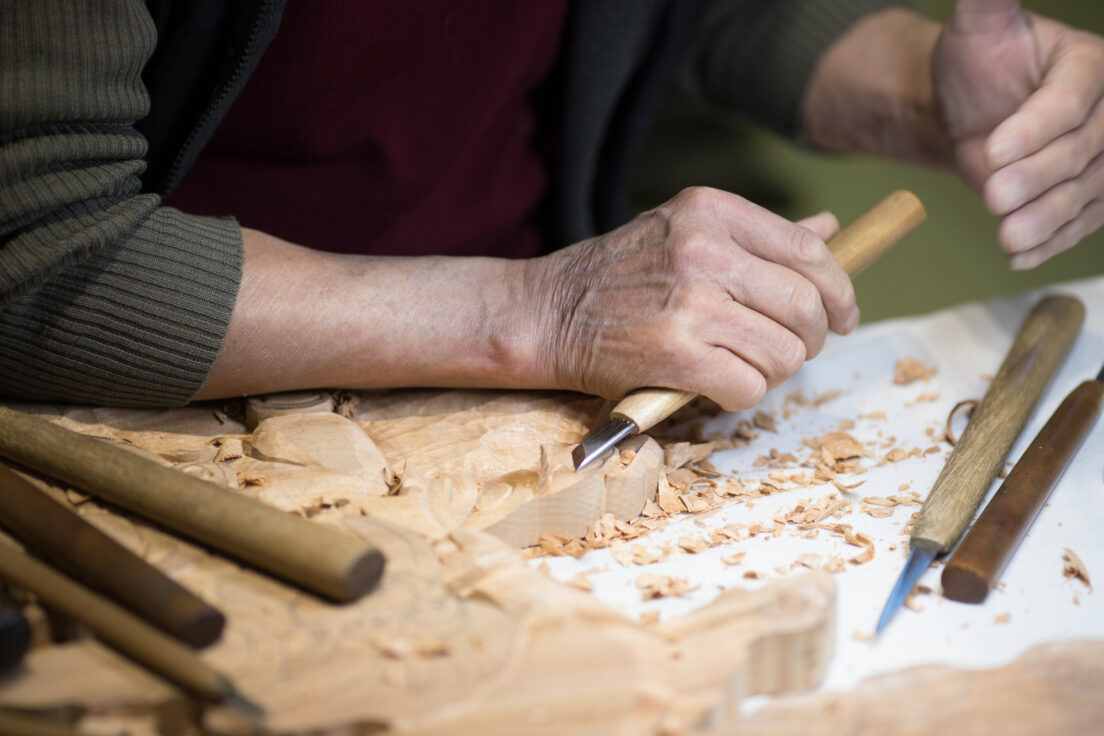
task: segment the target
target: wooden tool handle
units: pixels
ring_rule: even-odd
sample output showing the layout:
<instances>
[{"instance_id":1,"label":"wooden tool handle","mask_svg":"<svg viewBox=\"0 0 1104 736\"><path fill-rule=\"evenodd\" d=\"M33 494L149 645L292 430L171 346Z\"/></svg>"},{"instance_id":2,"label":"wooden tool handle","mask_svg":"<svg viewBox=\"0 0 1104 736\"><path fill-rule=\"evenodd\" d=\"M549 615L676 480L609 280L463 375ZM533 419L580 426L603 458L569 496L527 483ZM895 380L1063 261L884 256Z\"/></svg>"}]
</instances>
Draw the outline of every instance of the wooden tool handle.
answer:
<instances>
[{"instance_id":1,"label":"wooden tool handle","mask_svg":"<svg viewBox=\"0 0 1104 736\"><path fill-rule=\"evenodd\" d=\"M889 195L829 240L827 245L846 272L853 277L865 269L925 220L926 212L920 200L911 192L898 190ZM611 412L611 418L632 421L640 432L648 429L669 416L697 396L695 392L658 388L645 388L631 392L617 404Z\"/></svg>"},{"instance_id":2,"label":"wooden tool handle","mask_svg":"<svg viewBox=\"0 0 1104 736\"><path fill-rule=\"evenodd\" d=\"M17 550L8 541L0 542L0 581L18 586L32 592L48 606L84 625L106 643L188 691L214 701L220 700L225 694L224 678L205 664L193 651L123 609L35 559Z\"/></svg>"},{"instance_id":3,"label":"wooden tool handle","mask_svg":"<svg viewBox=\"0 0 1104 736\"><path fill-rule=\"evenodd\" d=\"M37 487L43 482L0 465L0 523L33 551L59 569L111 598L128 610L174 637L194 647L204 647L218 639L224 626L224 617L220 612L158 570Z\"/></svg>"},{"instance_id":4,"label":"wooden tool handle","mask_svg":"<svg viewBox=\"0 0 1104 736\"><path fill-rule=\"evenodd\" d=\"M942 572L943 595L953 600L976 603L984 600L1046 500L1099 417L1104 384L1091 379L1082 383L1064 399L1031 443L1009 475L967 534Z\"/></svg>"},{"instance_id":5,"label":"wooden tool handle","mask_svg":"<svg viewBox=\"0 0 1104 736\"><path fill-rule=\"evenodd\" d=\"M947 552L956 543L1001 468L1012 445L1024 427L1039 398L1071 347L1083 323L1085 311L1081 302L1074 297L1058 295L1044 298L1032 310L1023 324L999 370L972 416L949 459L937 478L912 530L912 541L927 540L936 544L941 552Z\"/></svg>"},{"instance_id":6,"label":"wooden tool handle","mask_svg":"<svg viewBox=\"0 0 1104 736\"><path fill-rule=\"evenodd\" d=\"M266 505L205 480L165 467L110 443L69 430L42 419L0 406L0 456L83 490L239 558L284 579L338 601L352 601L364 594L378 581L385 563L380 552L356 537Z\"/></svg>"}]
</instances>

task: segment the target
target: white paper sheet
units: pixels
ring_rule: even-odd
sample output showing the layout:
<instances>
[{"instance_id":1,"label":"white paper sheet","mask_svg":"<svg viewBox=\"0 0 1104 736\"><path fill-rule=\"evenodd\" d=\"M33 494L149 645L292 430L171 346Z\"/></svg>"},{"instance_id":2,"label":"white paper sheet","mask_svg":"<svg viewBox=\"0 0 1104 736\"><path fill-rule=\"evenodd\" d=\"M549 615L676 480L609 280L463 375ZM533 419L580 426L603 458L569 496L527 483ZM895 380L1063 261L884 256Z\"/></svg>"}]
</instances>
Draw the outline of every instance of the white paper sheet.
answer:
<instances>
[{"instance_id":1,"label":"white paper sheet","mask_svg":"<svg viewBox=\"0 0 1104 736\"><path fill-rule=\"evenodd\" d=\"M840 520L873 537L877 554L872 561L832 576L837 585L836 652L821 690L848 690L867 677L921 664L939 663L972 668L992 668L1012 660L1039 643L1078 638L1104 639L1104 592L1092 592L1080 581L1063 576L1062 549L1072 548L1098 583L1104 583L1104 420L1095 427L1001 577L1000 585L982 605L956 603L940 596L940 566L929 569L919 581L934 591L918 599L923 611L902 609L877 641L855 639L870 633L908 554L908 539L901 530L916 507L897 506L892 516L878 519L858 512L861 497L894 495L904 483L924 498L950 451L945 442L938 453L881 465L867 459L868 473L840 478L845 483L866 482L848 495L856 501L853 513ZM715 453L711 460L719 470L748 480L766 476L770 469L753 467L754 460L774 448L806 458L810 453L801 440L838 428L842 419L857 421L850 434L863 441L895 437L894 447L926 449L934 444L924 430L942 433L949 410L958 400L981 397L1029 309L1046 293L1076 294L1087 306L1087 323L1008 458L1015 461L1062 399L1083 380L1095 377L1104 362L1104 281L1103 277L985 303L965 305L920 318L899 319L862 327L848 337L831 337L823 353L785 384L770 392L758 409L776 413L778 434L763 432L750 446ZM780 537L760 536L693 554L676 552L660 563L622 567L604 550L591 551L581 558L545 558L554 577L565 581L586 570L596 597L632 619L656 610L662 619L683 615L712 601L721 590L733 587L755 588L781 576L774 568L789 565L804 552L852 557L861 550L824 531L813 539L797 538L788 531ZM651 549L686 536L708 536L709 530L733 522L770 522L777 511L840 492L827 484L781 492L748 504L733 502L705 518L685 515L665 529L639 541ZM682 597L643 601L634 581L643 572L687 578L701 587ZM898 387L892 380L895 363L902 357L915 357L939 368L931 380ZM782 419L784 397L798 390L810 397L840 389L838 398ZM706 431L730 432L755 411L721 415L709 421ZM740 565L726 566L720 558L742 550L747 554ZM888 421L857 418L875 412L886 412ZM744 578L749 569L764 574L762 582ZM935 393L936 400L916 402L918 397Z\"/></svg>"}]
</instances>

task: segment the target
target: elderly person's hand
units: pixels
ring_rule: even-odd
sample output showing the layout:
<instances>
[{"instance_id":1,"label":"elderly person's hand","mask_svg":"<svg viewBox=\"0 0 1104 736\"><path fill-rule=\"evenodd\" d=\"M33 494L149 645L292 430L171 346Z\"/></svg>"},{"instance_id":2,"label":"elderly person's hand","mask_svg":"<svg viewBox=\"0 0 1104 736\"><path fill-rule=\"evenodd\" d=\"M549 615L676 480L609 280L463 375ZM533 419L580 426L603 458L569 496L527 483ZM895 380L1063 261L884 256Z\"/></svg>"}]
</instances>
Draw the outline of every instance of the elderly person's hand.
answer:
<instances>
[{"instance_id":1,"label":"elderly person's hand","mask_svg":"<svg viewBox=\"0 0 1104 736\"><path fill-rule=\"evenodd\" d=\"M1013 268L1029 269L1073 245L1104 223L1104 39L1024 11L1015 0L958 0L932 54L933 85L939 110L953 145L956 166L970 183L981 190L989 210L1005 216L999 228L999 242L1010 255Z\"/></svg>"},{"instance_id":2,"label":"elderly person's hand","mask_svg":"<svg viewBox=\"0 0 1104 736\"><path fill-rule=\"evenodd\" d=\"M541 313L540 326L532 332L541 337L536 364L551 373L543 383L613 398L642 386L658 386L702 393L731 411L757 405L766 390L784 381L822 348L828 328L843 334L855 328L859 317L851 282L824 242L839 228L834 216L824 213L795 224L733 194L706 188L691 188L614 231L531 262L529 283Z\"/></svg>"}]
</instances>

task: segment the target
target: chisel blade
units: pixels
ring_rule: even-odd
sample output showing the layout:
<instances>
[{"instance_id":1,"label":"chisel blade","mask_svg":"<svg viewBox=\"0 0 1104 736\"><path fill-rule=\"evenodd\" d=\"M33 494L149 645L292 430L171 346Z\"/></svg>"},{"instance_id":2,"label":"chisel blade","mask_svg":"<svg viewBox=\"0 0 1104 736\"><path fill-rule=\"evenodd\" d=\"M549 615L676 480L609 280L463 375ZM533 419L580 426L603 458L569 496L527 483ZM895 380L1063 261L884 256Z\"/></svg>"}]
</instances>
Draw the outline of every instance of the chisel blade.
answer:
<instances>
[{"instance_id":1,"label":"chisel blade","mask_svg":"<svg viewBox=\"0 0 1104 736\"><path fill-rule=\"evenodd\" d=\"M633 422L620 419L611 419L606 425L588 437L573 450L572 454L575 470L578 471L595 461L603 457L619 442L637 432L637 427Z\"/></svg>"},{"instance_id":2,"label":"chisel blade","mask_svg":"<svg viewBox=\"0 0 1104 736\"><path fill-rule=\"evenodd\" d=\"M908 595L925 570L929 567L941 550L937 543L921 539L914 539L912 543L909 557L905 567L901 574L886 603L876 627L875 635L880 635L897 611L903 604Z\"/></svg>"}]
</instances>

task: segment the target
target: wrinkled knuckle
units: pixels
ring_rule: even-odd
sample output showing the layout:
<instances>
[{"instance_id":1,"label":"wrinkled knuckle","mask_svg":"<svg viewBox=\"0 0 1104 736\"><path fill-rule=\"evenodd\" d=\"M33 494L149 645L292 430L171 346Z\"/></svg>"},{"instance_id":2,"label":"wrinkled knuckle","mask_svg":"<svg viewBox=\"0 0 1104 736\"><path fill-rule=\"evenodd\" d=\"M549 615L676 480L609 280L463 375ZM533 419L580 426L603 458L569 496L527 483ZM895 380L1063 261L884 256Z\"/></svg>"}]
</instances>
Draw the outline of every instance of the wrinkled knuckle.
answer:
<instances>
[{"instance_id":1,"label":"wrinkled knuckle","mask_svg":"<svg viewBox=\"0 0 1104 736\"><path fill-rule=\"evenodd\" d=\"M824 311L819 292L813 284L807 281L800 281L795 284L790 293L790 310L797 322L802 325L815 325L824 321Z\"/></svg>"},{"instance_id":2,"label":"wrinkled knuckle","mask_svg":"<svg viewBox=\"0 0 1104 736\"><path fill-rule=\"evenodd\" d=\"M718 251L719 244L715 236L700 230L692 230L670 239L668 243L669 257L672 266L676 271L683 272L699 270L708 266Z\"/></svg>"},{"instance_id":3,"label":"wrinkled knuckle","mask_svg":"<svg viewBox=\"0 0 1104 736\"><path fill-rule=\"evenodd\" d=\"M730 405L725 406L726 410L737 411L749 409L759 404L764 397L768 388L768 384L766 378L756 371L748 371L748 375L739 382L730 399Z\"/></svg>"},{"instance_id":4,"label":"wrinkled knuckle","mask_svg":"<svg viewBox=\"0 0 1104 736\"><path fill-rule=\"evenodd\" d=\"M802 227L796 227L791 237L789 247L789 252L792 263L800 270L811 270L823 267L831 254L822 240L811 231Z\"/></svg>"},{"instance_id":5,"label":"wrinkled knuckle","mask_svg":"<svg viewBox=\"0 0 1104 736\"><path fill-rule=\"evenodd\" d=\"M682 208L693 211L706 212L714 210L720 201L722 196L720 191L711 187L699 186L686 187L679 192L673 200Z\"/></svg>"},{"instance_id":6,"label":"wrinkled knuckle","mask_svg":"<svg viewBox=\"0 0 1104 736\"><path fill-rule=\"evenodd\" d=\"M806 347L803 341L795 336L790 335L777 349L776 357L780 371L782 380L791 376L799 370L805 362L807 355Z\"/></svg>"}]
</instances>

